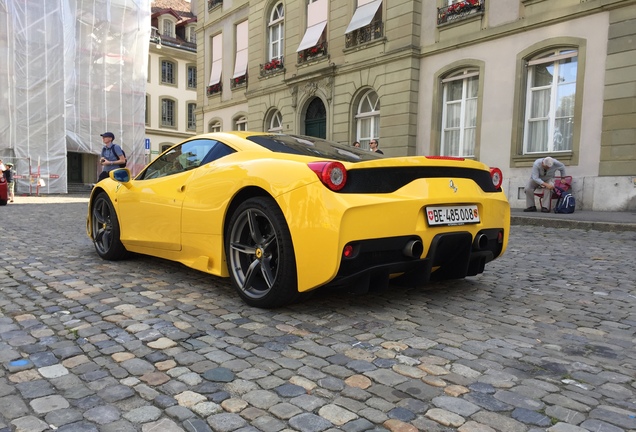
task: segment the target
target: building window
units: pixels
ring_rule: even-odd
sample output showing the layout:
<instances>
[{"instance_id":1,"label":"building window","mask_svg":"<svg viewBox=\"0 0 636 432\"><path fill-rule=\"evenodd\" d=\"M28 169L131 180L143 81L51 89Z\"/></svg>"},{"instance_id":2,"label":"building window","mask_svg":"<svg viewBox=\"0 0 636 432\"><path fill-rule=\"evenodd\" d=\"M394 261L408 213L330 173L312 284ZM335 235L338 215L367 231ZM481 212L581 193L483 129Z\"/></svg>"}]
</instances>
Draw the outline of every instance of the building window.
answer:
<instances>
[{"instance_id":1,"label":"building window","mask_svg":"<svg viewBox=\"0 0 636 432\"><path fill-rule=\"evenodd\" d=\"M220 132L221 130L221 123L218 121L212 121L214 122L210 122L208 126L208 131L211 133L216 132Z\"/></svg>"},{"instance_id":2,"label":"building window","mask_svg":"<svg viewBox=\"0 0 636 432\"><path fill-rule=\"evenodd\" d=\"M358 5L345 32L345 48L353 47L368 42L378 39L383 38L382 4L382 0L358 0Z\"/></svg>"},{"instance_id":3,"label":"building window","mask_svg":"<svg viewBox=\"0 0 636 432\"><path fill-rule=\"evenodd\" d=\"M188 41L191 43L196 44L196 27L194 26L190 26L188 30L188 36L189 34Z\"/></svg>"},{"instance_id":4,"label":"building window","mask_svg":"<svg viewBox=\"0 0 636 432\"><path fill-rule=\"evenodd\" d=\"M523 154L569 151L573 150L574 121L578 60L578 51L571 49L556 49L535 57L527 62L527 80L523 146Z\"/></svg>"},{"instance_id":5,"label":"building window","mask_svg":"<svg viewBox=\"0 0 636 432\"><path fill-rule=\"evenodd\" d=\"M187 129L190 130L196 130L196 103L188 103L187 108Z\"/></svg>"},{"instance_id":6,"label":"building window","mask_svg":"<svg viewBox=\"0 0 636 432\"><path fill-rule=\"evenodd\" d=\"M379 128L380 122L380 101L376 91L370 90L364 94L360 100L355 118L357 135L356 141L360 142L362 148L369 149L369 141L373 138L379 138L380 136Z\"/></svg>"},{"instance_id":7,"label":"building window","mask_svg":"<svg viewBox=\"0 0 636 432\"><path fill-rule=\"evenodd\" d=\"M266 130L269 132L282 132L283 129L282 116L281 112L279 110L275 110L270 115L266 125Z\"/></svg>"},{"instance_id":8,"label":"building window","mask_svg":"<svg viewBox=\"0 0 636 432\"><path fill-rule=\"evenodd\" d=\"M188 66L187 69L187 87L191 89L196 89L197 85L197 70L196 66Z\"/></svg>"},{"instance_id":9,"label":"building window","mask_svg":"<svg viewBox=\"0 0 636 432\"><path fill-rule=\"evenodd\" d=\"M174 23L168 19L164 19L163 22L163 36L171 37L175 37L173 36L174 34L173 29L174 27Z\"/></svg>"},{"instance_id":10,"label":"building window","mask_svg":"<svg viewBox=\"0 0 636 432\"><path fill-rule=\"evenodd\" d=\"M161 104L162 108L161 115L161 126L168 127L175 127L175 101L170 99L162 99Z\"/></svg>"},{"instance_id":11,"label":"building window","mask_svg":"<svg viewBox=\"0 0 636 432\"><path fill-rule=\"evenodd\" d=\"M280 59L283 55L284 29L284 11L283 2L278 2L271 11L268 27L268 63L274 59Z\"/></svg>"},{"instance_id":12,"label":"building window","mask_svg":"<svg viewBox=\"0 0 636 432\"><path fill-rule=\"evenodd\" d=\"M215 94L220 94L222 87L221 81L222 63L222 47L223 43L222 34L217 34L212 39L212 61L210 79L206 91L207 95L211 96Z\"/></svg>"},{"instance_id":13,"label":"building window","mask_svg":"<svg viewBox=\"0 0 636 432\"><path fill-rule=\"evenodd\" d=\"M145 98L145 123L146 125L150 125L150 99L149 95L146 95Z\"/></svg>"},{"instance_id":14,"label":"building window","mask_svg":"<svg viewBox=\"0 0 636 432\"><path fill-rule=\"evenodd\" d=\"M247 85L247 75L248 53L248 21L244 21L236 25L235 37L236 45L236 53L234 71L231 82L231 88L234 88Z\"/></svg>"},{"instance_id":15,"label":"building window","mask_svg":"<svg viewBox=\"0 0 636 432\"><path fill-rule=\"evenodd\" d=\"M474 157L476 136L478 101L479 73L475 70L463 70L442 80L443 94L442 121L442 128L440 154L444 156Z\"/></svg>"},{"instance_id":16,"label":"building window","mask_svg":"<svg viewBox=\"0 0 636 432\"><path fill-rule=\"evenodd\" d=\"M297 49L298 56L297 61L299 64L328 55L327 54L327 44L325 36L325 31L328 19L328 0L315 0L308 3L307 8L307 28L299 46Z\"/></svg>"},{"instance_id":17,"label":"building window","mask_svg":"<svg viewBox=\"0 0 636 432\"><path fill-rule=\"evenodd\" d=\"M161 77L161 82L165 84L175 84L175 77L174 73L175 69L175 65L172 61L162 60L161 65L162 74Z\"/></svg>"},{"instance_id":18,"label":"building window","mask_svg":"<svg viewBox=\"0 0 636 432\"><path fill-rule=\"evenodd\" d=\"M239 116L234 122L234 130L239 131L246 131L247 129L247 118L244 116Z\"/></svg>"}]
</instances>

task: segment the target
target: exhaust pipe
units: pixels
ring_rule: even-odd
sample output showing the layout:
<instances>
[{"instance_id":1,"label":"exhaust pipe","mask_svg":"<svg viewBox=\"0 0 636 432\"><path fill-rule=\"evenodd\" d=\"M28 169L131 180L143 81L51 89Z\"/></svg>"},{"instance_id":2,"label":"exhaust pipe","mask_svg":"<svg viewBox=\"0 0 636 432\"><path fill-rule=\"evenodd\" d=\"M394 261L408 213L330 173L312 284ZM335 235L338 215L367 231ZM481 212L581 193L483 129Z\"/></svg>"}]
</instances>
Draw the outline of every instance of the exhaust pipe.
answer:
<instances>
[{"instance_id":1,"label":"exhaust pipe","mask_svg":"<svg viewBox=\"0 0 636 432\"><path fill-rule=\"evenodd\" d=\"M477 250L481 250L485 248L488 244L488 238L485 234L481 233L483 234L478 234L475 238L473 244L473 248Z\"/></svg>"},{"instance_id":2,"label":"exhaust pipe","mask_svg":"<svg viewBox=\"0 0 636 432\"><path fill-rule=\"evenodd\" d=\"M424 250L421 240L417 239L412 239L414 240L409 240L403 249L403 254L408 257L415 258L420 258Z\"/></svg>"}]
</instances>

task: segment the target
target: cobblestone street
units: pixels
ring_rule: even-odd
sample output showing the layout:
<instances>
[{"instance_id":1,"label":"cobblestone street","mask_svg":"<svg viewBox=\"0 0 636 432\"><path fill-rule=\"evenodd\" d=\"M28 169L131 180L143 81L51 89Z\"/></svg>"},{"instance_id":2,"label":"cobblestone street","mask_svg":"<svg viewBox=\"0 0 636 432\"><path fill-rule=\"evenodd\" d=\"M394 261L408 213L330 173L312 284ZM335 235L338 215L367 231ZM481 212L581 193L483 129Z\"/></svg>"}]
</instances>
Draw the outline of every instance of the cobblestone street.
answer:
<instances>
[{"instance_id":1,"label":"cobblestone street","mask_svg":"<svg viewBox=\"0 0 636 432\"><path fill-rule=\"evenodd\" d=\"M123 432L284 431L317 432L327 431L594 432L636 431L636 232L607 232L514 225L505 257L488 264L483 275L462 280L431 284L426 291L393 287L390 291L365 295L322 291L301 303L271 311L246 307L228 281L192 270L179 264L139 255L122 262L101 261L85 233L86 202L8 205L0 210L0 431L83 431Z\"/></svg>"}]
</instances>

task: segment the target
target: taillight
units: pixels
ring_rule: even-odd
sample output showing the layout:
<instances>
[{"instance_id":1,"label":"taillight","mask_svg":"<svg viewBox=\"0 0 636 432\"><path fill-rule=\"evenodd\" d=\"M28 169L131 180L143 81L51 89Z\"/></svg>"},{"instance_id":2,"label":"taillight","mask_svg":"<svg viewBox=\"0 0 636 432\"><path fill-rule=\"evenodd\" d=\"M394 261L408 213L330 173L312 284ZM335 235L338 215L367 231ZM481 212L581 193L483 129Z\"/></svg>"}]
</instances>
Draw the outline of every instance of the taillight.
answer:
<instances>
[{"instance_id":1,"label":"taillight","mask_svg":"<svg viewBox=\"0 0 636 432\"><path fill-rule=\"evenodd\" d=\"M308 164L309 168L317 174L322 183L326 185L330 190L337 191L341 189L345 186L347 179L347 173L346 169L342 163L335 161L326 161L324 162L313 162Z\"/></svg>"},{"instance_id":2,"label":"taillight","mask_svg":"<svg viewBox=\"0 0 636 432\"><path fill-rule=\"evenodd\" d=\"M490 168L490 173L493 184L495 187L495 189L499 189L501 187L503 180L503 176L502 171L498 168Z\"/></svg>"},{"instance_id":3,"label":"taillight","mask_svg":"<svg viewBox=\"0 0 636 432\"><path fill-rule=\"evenodd\" d=\"M433 155L431 156L424 156L428 159L446 160L459 161L463 161L466 159L461 157L447 156L439 156Z\"/></svg>"}]
</instances>

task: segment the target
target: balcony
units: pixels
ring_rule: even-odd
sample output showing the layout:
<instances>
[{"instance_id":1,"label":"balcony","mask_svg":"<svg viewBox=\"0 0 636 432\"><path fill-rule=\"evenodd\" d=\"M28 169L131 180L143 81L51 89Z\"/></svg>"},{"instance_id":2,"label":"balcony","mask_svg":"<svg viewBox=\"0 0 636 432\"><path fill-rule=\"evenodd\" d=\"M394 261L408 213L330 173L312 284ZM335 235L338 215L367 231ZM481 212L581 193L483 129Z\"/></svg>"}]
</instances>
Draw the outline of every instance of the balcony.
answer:
<instances>
[{"instance_id":1,"label":"balcony","mask_svg":"<svg viewBox=\"0 0 636 432\"><path fill-rule=\"evenodd\" d=\"M241 76L233 78L230 81L230 86L233 90L234 89L241 87L246 87L247 85L247 74Z\"/></svg>"},{"instance_id":2,"label":"balcony","mask_svg":"<svg viewBox=\"0 0 636 432\"><path fill-rule=\"evenodd\" d=\"M282 55L281 57L273 59L269 62L265 64L260 64L260 76L263 77L274 75L283 71L284 71L284 63Z\"/></svg>"},{"instance_id":3,"label":"balcony","mask_svg":"<svg viewBox=\"0 0 636 432\"><path fill-rule=\"evenodd\" d=\"M306 63L316 59L319 59L326 56L328 52L327 51L327 42L323 42L311 47L306 49L298 53L297 63L300 64Z\"/></svg>"},{"instance_id":4,"label":"balcony","mask_svg":"<svg viewBox=\"0 0 636 432\"><path fill-rule=\"evenodd\" d=\"M362 27L349 33L345 34L345 48L355 47L368 42L382 38L384 36L383 29L383 24L382 20L371 21L369 25Z\"/></svg>"},{"instance_id":5,"label":"balcony","mask_svg":"<svg viewBox=\"0 0 636 432\"><path fill-rule=\"evenodd\" d=\"M209 86L206 88L206 92L207 96L211 96L217 94L219 94L222 90L222 85L219 81L219 83Z\"/></svg>"},{"instance_id":6,"label":"balcony","mask_svg":"<svg viewBox=\"0 0 636 432\"><path fill-rule=\"evenodd\" d=\"M479 13L483 13L485 0L466 0L438 9L438 15L437 24L439 25L446 24L462 20Z\"/></svg>"},{"instance_id":7,"label":"balcony","mask_svg":"<svg viewBox=\"0 0 636 432\"><path fill-rule=\"evenodd\" d=\"M223 4L223 0L208 0L208 12L210 12L218 6Z\"/></svg>"}]
</instances>

